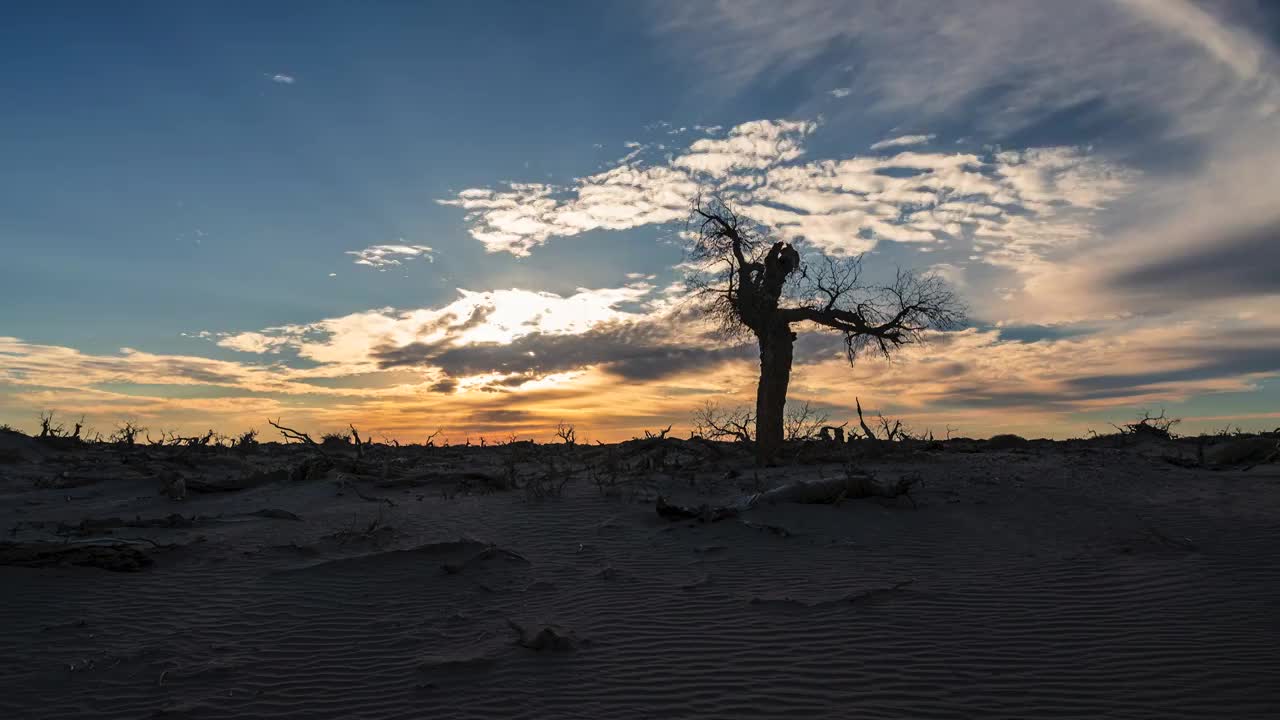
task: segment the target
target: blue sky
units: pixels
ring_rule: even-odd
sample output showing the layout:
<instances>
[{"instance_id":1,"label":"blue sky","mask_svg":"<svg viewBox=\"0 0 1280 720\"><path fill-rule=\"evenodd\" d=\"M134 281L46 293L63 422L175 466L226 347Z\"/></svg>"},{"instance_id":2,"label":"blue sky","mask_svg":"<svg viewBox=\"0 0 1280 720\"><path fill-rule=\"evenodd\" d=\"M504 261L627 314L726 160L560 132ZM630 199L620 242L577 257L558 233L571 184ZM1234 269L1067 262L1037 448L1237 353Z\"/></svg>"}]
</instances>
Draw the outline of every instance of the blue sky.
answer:
<instances>
[{"instance_id":1,"label":"blue sky","mask_svg":"<svg viewBox=\"0 0 1280 720\"><path fill-rule=\"evenodd\" d=\"M439 3L66 3L18 8L0 30L0 249L0 421L26 426L41 408L88 415L103 429L125 416L156 426L241 428L281 414L323 427L355 421L405 436L446 423L465 433L529 432L567 416L609 438L683 418L703 399L749 402L751 348L725 347L695 328L674 329L682 214L695 191L726 191L773 232L813 253L865 254L873 275L903 266L949 278L971 306L971 326L887 365L842 366L821 344L797 371L795 396L844 414L854 393L921 426L959 425L972 435L1012 429L1063 436L1162 405L1205 425L1280 425L1280 328L1271 311L1280 289L1280 216L1272 199L1280 177L1280 12L1259 2L1196 3L1179 0L1092 0L1065 6L991 1L953 9L926 3ZM670 357L669 372L632 373L627 357ZM558 361L513 363L514 352L560 353ZM569 352L563 341L582 336L598 353Z\"/></svg>"}]
</instances>

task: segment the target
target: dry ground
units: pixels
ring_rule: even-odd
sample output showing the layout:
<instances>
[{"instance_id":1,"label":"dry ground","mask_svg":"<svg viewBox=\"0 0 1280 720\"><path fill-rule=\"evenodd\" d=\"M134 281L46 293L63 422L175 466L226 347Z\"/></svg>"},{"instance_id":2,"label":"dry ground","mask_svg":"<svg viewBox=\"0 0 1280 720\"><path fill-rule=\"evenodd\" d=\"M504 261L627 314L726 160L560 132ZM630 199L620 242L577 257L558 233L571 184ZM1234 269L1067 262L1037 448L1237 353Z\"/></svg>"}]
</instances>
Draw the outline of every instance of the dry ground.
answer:
<instances>
[{"instance_id":1,"label":"dry ground","mask_svg":"<svg viewBox=\"0 0 1280 720\"><path fill-rule=\"evenodd\" d=\"M1280 465L1196 467L1188 444L1040 443L948 443L853 460L882 479L919 476L911 499L846 499L837 505L762 504L724 522L670 521L654 512L659 492L685 504L716 503L799 478L833 477L850 470L842 456L817 447L793 463L756 473L732 447L655 441L605 448L372 448L361 462L341 448L333 468L298 446L263 446L241 455L224 449L90 448L5 435L0 443L0 518L7 540L0 559L0 716L13 718L892 717L1264 718L1280 716ZM157 494L178 476L189 488L183 501Z\"/></svg>"}]
</instances>

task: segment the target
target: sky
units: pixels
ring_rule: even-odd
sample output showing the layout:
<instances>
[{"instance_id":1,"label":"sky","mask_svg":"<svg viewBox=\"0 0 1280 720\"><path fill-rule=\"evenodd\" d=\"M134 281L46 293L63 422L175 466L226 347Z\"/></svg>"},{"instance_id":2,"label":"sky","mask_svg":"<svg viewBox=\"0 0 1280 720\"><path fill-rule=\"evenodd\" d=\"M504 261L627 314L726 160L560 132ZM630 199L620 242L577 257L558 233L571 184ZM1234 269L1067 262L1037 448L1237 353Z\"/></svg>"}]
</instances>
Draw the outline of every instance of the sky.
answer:
<instances>
[{"instance_id":1,"label":"sky","mask_svg":"<svg viewBox=\"0 0 1280 720\"><path fill-rule=\"evenodd\" d=\"M28 3L8 9L0 42L0 422L31 431L43 409L106 434L126 419L160 432L265 430L268 417L317 433L355 425L370 437L418 441L439 427L452 442L551 436L558 421L576 424L580 439L619 440L672 424L683 435L700 404L751 405L758 366L753 345L714 334L683 297L684 223L695 196L718 193L805 255L863 256L869 282L902 268L945 277L968 306L968 322L886 359L845 360L839 337L802 326L789 398L846 421L855 402L937 435L1078 437L1149 410L1183 418L1182 432L1280 426L1280 7L1263 1L1085 0L1074 2L725 2Z\"/></svg>"}]
</instances>

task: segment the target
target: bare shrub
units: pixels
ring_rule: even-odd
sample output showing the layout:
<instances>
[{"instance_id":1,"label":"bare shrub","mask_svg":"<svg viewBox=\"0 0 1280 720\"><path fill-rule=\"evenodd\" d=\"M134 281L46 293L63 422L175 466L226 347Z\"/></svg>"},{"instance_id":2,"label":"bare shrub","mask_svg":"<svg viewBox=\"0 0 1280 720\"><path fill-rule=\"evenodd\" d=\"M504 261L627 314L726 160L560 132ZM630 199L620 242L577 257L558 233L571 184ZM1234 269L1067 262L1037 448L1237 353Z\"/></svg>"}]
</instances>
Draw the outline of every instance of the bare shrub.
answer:
<instances>
[{"instance_id":1,"label":"bare shrub","mask_svg":"<svg viewBox=\"0 0 1280 720\"><path fill-rule=\"evenodd\" d=\"M784 429L786 442L812 439L818 436L820 430L827 424L830 416L826 413L812 408L810 403L806 401L801 405L788 407L784 417Z\"/></svg>"},{"instance_id":2,"label":"bare shrub","mask_svg":"<svg viewBox=\"0 0 1280 720\"><path fill-rule=\"evenodd\" d=\"M713 440L731 440L750 445L754 433L755 423L754 415L748 408L742 407L730 409L722 409L715 401L707 400L702 407L693 412L694 435Z\"/></svg>"},{"instance_id":3,"label":"bare shrub","mask_svg":"<svg viewBox=\"0 0 1280 720\"><path fill-rule=\"evenodd\" d=\"M116 426L115 432L108 438L110 442L120 445L129 446L135 445L138 437L146 432L146 428L139 426L133 421L127 421Z\"/></svg>"},{"instance_id":4,"label":"bare shrub","mask_svg":"<svg viewBox=\"0 0 1280 720\"><path fill-rule=\"evenodd\" d=\"M51 410L41 412L39 421L40 427L40 432L38 437L42 438L61 437L65 434L65 426L61 423L55 422L55 412Z\"/></svg>"},{"instance_id":5,"label":"bare shrub","mask_svg":"<svg viewBox=\"0 0 1280 720\"><path fill-rule=\"evenodd\" d=\"M576 473L566 459L558 457L558 453L550 448L543 447L534 457L539 469L524 480L525 497L530 500L540 500L563 497L565 487Z\"/></svg>"},{"instance_id":6,"label":"bare shrub","mask_svg":"<svg viewBox=\"0 0 1280 720\"><path fill-rule=\"evenodd\" d=\"M327 447L347 446L351 444L351 437L346 433L336 431L332 431L321 434L321 444Z\"/></svg>"},{"instance_id":7,"label":"bare shrub","mask_svg":"<svg viewBox=\"0 0 1280 720\"><path fill-rule=\"evenodd\" d=\"M666 439L667 435L672 431L672 425L668 425L667 427L656 432L649 431L647 429L643 431L644 439L649 440L655 439L660 440Z\"/></svg>"},{"instance_id":8,"label":"bare shrub","mask_svg":"<svg viewBox=\"0 0 1280 720\"><path fill-rule=\"evenodd\" d=\"M1168 440L1173 438L1172 428L1181 422L1181 419L1167 418L1163 409L1158 416L1152 416L1149 411L1144 411L1142 416L1138 418L1135 422L1127 423L1122 426L1112 425L1121 435L1136 437L1147 437Z\"/></svg>"}]
</instances>

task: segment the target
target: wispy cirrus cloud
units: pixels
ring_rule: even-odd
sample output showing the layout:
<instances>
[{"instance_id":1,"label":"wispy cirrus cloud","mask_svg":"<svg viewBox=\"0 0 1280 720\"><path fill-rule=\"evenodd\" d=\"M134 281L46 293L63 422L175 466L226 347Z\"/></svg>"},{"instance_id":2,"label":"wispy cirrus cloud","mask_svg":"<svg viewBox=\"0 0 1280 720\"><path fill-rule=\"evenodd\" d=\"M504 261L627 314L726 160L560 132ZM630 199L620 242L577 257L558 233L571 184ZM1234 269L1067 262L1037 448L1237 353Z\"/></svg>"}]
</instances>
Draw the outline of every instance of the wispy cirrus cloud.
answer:
<instances>
[{"instance_id":1,"label":"wispy cirrus cloud","mask_svg":"<svg viewBox=\"0 0 1280 720\"><path fill-rule=\"evenodd\" d=\"M359 250L346 251L347 254L355 257L354 264L367 266L383 270L389 267L402 265L404 260L409 260L421 258L434 263L433 248L425 245L393 244L372 245Z\"/></svg>"},{"instance_id":2,"label":"wispy cirrus cloud","mask_svg":"<svg viewBox=\"0 0 1280 720\"><path fill-rule=\"evenodd\" d=\"M280 84L291 85L296 82L296 77L290 74L276 73L268 76L273 83Z\"/></svg>"},{"instance_id":3,"label":"wispy cirrus cloud","mask_svg":"<svg viewBox=\"0 0 1280 720\"><path fill-rule=\"evenodd\" d=\"M696 5L663 5L666 14L655 24L660 33L675 40L675 48L705 65L718 86L732 93L762 78L772 78L810 67L834 47L857 45L857 63L849 68L876 111L908 110L919 119L968 114L972 103L983 104L976 121L988 134L1006 134L1091 100L1101 100L1123 112L1157 111L1173 119L1168 128L1184 131L1238 114L1237 96L1272 93L1276 85L1274 57L1244 23L1229 23L1223 13L1249 14L1249 2L1214 6L1215 13L1185 0L1083 0L1074 3L1030 5L1009 0L975 3L961 11L941 11L932 3L919 0L867 5L852 13L847 6L811 0L780 4L764 0L723 0ZM833 69L829 73L811 72L817 83L850 74ZM718 29L711 38L702 30L710 24Z\"/></svg>"},{"instance_id":4,"label":"wispy cirrus cloud","mask_svg":"<svg viewBox=\"0 0 1280 720\"><path fill-rule=\"evenodd\" d=\"M899 136L879 141L869 146L872 151L890 148L917 145L927 143L935 138L936 134L916 134Z\"/></svg>"}]
</instances>

